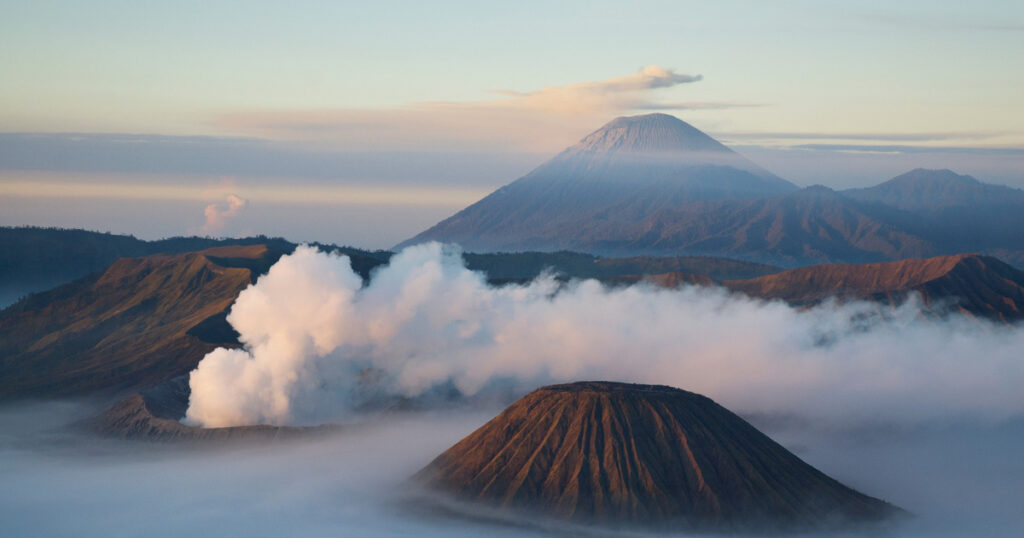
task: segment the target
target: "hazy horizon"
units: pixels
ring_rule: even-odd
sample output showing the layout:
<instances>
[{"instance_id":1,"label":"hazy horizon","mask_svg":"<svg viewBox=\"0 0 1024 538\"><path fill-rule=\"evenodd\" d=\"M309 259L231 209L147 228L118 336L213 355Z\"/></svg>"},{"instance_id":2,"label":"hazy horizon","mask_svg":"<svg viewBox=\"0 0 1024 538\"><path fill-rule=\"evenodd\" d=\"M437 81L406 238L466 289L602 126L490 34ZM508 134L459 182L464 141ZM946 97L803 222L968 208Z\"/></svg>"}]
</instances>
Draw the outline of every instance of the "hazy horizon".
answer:
<instances>
[{"instance_id":1,"label":"hazy horizon","mask_svg":"<svg viewBox=\"0 0 1024 538\"><path fill-rule=\"evenodd\" d=\"M248 139L222 150L223 140L184 141L201 159L177 163L171 157L184 143L172 137L102 135L90 148L74 148L74 143L92 136L70 135L0 135L0 226L56 226L132 235L148 240L187 235L237 237L257 235L278 236L298 242L340 243L370 249L389 249L518 178L556 155L499 153L461 155L445 153L305 152L293 143L275 143ZM783 149L760 146L730 146L760 166L802 187L824 185L836 190L872 186L917 168L950 169L988 183L1024 188L1024 149L960 150L947 153L932 149L872 151L863 149ZM334 179L335 170L351 170L351 179ZM146 145L145 159L130 156ZM210 220L209 212L223 213L222 218ZM60 151L44 150L48 143L60 147ZM231 197L244 202L232 210ZM259 163L231 158L240 154ZM418 182L426 170L431 179Z\"/></svg>"},{"instance_id":2,"label":"hazy horizon","mask_svg":"<svg viewBox=\"0 0 1024 538\"><path fill-rule=\"evenodd\" d=\"M915 168L947 168L992 183L1024 188L1024 131L1019 127L1024 73L1008 67L1024 48L1024 7L999 0L972 4L911 2L787 3L565 3L540 10L532 1L482 10L457 3L423 6L413 2L357 6L313 0L300 10L270 1L170 6L109 0L95 4L7 3L0 19L0 74L7 83L0 90L0 225L55 225L134 234L149 238L205 232L228 236L263 234L387 249L536 167L614 117L659 111L673 114L727 144L770 171L801 186L821 184L837 189L873 185Z\"/></svg>"}]
</instances>

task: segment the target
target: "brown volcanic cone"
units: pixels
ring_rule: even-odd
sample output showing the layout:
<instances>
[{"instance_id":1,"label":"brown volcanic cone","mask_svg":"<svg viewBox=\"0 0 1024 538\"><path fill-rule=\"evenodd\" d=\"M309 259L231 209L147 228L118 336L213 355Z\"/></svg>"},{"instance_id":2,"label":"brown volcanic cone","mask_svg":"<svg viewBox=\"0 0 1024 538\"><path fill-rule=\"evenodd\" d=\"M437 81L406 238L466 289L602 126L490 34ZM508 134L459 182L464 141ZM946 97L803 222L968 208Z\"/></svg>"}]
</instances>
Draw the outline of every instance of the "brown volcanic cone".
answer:
<instances>
[{"instance_id":1,"label":"brown volcanic cone","mask_svg":"<svg viewBox=\"0 0 1024 538\"><path fill-rule=\"evenodd\" d=\"M527 508L558 518L588 523L652 525L710 529L782 529L827 527L847 523L877 521L902 512L896 507L850 489L810 466L736 415L706 397L670 387L602 382L584 382L540 388L526 396L445 452L415 476L422 483L460 498L502 508Z\"/></svg>"}]
</instances>

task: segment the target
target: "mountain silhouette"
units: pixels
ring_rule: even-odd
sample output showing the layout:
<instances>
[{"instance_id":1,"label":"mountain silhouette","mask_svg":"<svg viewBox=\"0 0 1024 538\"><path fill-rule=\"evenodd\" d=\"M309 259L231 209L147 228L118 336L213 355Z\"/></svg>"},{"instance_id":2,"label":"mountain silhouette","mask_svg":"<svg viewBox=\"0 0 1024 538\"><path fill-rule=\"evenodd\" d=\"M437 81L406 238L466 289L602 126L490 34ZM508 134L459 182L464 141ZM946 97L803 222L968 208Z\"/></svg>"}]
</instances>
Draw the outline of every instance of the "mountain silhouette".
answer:
<instances>
[{"instance_id":1,"label":"mountain silhouette","mask_svg":"<svg viewBox=\"0 0 1024 538\"><path fill-rule=\"evenodd\" d=\"M664 113L615 119L528 174L399 246L433 240L455 242L472 251L556 250L573 247L579 227L594 221L602 221L613 227L640 221L656 211L695 201L754 198L796 191L796 186L766 171L683 121Z\"/></svg>"},{"instance_id":2,"label":"mountain silhouette","mask_svg":"<svg viewBox=\"0 0 1024 538\"><path fill-rule=\"evenodd\" d=\"M857 200L879 204L899 209L913 216L923 236L928 237L935 246L934 254L949 254L965 252L981 252L997 256L1019 267L1024 266L1024 190L984 183L970 176L957 174L949 170L916 169L873 187L843 191L843 195Z\"/></svg>"},{"instance_id":3,"label":"mountain silhouette","mask_svg":"<svg viewBox=\"0 0 1024 538\"><path fill-rule=\"evenodd\" d=\"M685 122L664 113L615 119L523 177L507 185L398 246L433 240L456 243L473 252L557 251L568 250L613 257L689 255L727 257L786 267L831 263L868 263L969 252L992 254L1021 267L1024 262L1024 190L989 184L946 170L917 169L871 188L836 191L818 185L801 189L763 169Z\"/></svg>"},{"instance_id":4,"label":"mountain silhouette","mask_svg":"<svg viewBox=\"0 0 1024 538\"><path fill-rule=\"evenodd\" d=\"M1024 204L1024 190L997 185L986 184L969 175L961 175L947 169L936 170L918 168L872 187L846 190L842 194L858 200L878 202L901 209L916 212L936 211L949 208L971 206L991 206L1020 205Z\"/></svg>"}]
</instances>

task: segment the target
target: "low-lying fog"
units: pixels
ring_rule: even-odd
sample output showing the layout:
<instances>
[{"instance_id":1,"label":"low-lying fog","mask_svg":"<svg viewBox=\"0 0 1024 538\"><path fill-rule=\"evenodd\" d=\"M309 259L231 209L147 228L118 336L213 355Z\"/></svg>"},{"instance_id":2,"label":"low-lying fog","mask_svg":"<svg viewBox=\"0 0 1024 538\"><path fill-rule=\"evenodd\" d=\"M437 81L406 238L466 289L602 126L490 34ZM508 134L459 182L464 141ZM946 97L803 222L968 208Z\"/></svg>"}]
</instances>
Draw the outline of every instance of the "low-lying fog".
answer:
<instances>
[{"instance_id":1,"label":"low-lying fog","mask_svg":"<svg viewBox=\"0 0 1024 538\"><path fill-rule=\"evenodd\" d=\"M550 277L522 287L493 288L462 265L460 256L435 244L406 249L365 286L344 259L303 248L284 258L239 297L229 317L247 348L213 350L192 374L188 423L207 427L259 423L298 424L360 420L354 396L368 388L416 398L447 382L469 395L510 381L518 392L552 382L598 380L662 383L705 394L739 413L814 466L858 490L901 506L917 516L894 531L896 536L1024 536L1024 329L955 316L946 319L922 318L913 302L882 317L874 304L830 304L803 310L696 287L670 291L645 286L608 290L591 281L560 288ZM329 437L299 442L203 447L103 440L69 432L62 426L100 411L84 404L51 403L0 408L0 536L431 536L517 536L543 532L536 527L446 519L403 503L409 476L500 410L410 412Z\"/></svg>"},{"instance_id":2,"label":"low-lying fog","mask_svg":"<svg viewBox=\"0 0 1024 538\"><path fill-rule=\"evenodd\" d=\"M316 424L343 420L346 407L358 407L359 395L371 389L416 398L451 383L466 395L487 394L496 384L514 385L522 392L550 383L595 380L666 384L707 395L730 409L787 414L812 414L822 419L1002 419L1024 415L1024 324L1015 327L954 315L945 319L923 318L914 299L885 314L873 303L824 304L803 311L781 302L757 301L716 288L694 286L668 290L642 285L608 290L596 281L573 282L561 289L553 278L539 278L525 286L490 287L483 276L466 268L458 251L433 243L406 248L375 272L368 286L350 268L348 259L303 247L280 259L265 275L239 295L227 319L239 333L245 349L217 349L208 354L190 375L191 396L187 416L189 424L207 427L258 424Z\"/></svg>"},{"instance_id":3,"label":"low-lying fog","mask_svg":"<svg viewBox=\"0 0 1024 538\"><path fill-rule=\"evenodd\" d=\"M261 445L202 447L102 440L68 433L60 426L94 411L72 403L6 407L0 417L0 535L13 537L228 536L537 536L542 531L532 527L493 526L473 521L447 519L412 509L402 502L406 478L454 442L490 418L496 410L443 414L415 414L323 439ZM897 529L894 536L1020 536L1024 529L1021 501L1024 497L1024 420L990 424L903 425L898 427L850 428L842 424L768 426L764 430L809 462L851 486L904 507L918 516Z\"/></svg>"}]
</instances>

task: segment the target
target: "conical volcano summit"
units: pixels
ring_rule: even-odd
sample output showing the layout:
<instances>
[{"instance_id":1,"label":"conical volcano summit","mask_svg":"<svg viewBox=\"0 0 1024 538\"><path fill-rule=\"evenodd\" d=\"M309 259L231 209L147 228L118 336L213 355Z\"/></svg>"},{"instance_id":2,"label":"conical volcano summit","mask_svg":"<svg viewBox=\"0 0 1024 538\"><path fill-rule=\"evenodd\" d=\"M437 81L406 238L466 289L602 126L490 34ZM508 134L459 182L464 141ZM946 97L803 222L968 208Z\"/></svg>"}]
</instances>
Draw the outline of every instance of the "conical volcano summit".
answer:
<instances>
[{"instance_id":1,"label":"conical volcano summit","mask_svg":"<svg viewBox=\"0 0 1024 538\"><path fill-rule=\"evenodd\" d=\"M903 512L890 504L854 491L810 466L733 413L704 396L669 387L605 382L583 382L545 387L530 393L432 461L416 478L430 488L451 494L454 498L492 508L519 510L574 522L605 525L636 525L680 529L765 531L807 529L838 529L882 520Z\"/></svg>"},{"instance_id":2,"label":"conical volcano summit","mask_svg":"<svg viewBox=\"0 0 1024 538\"><path fill-rule=\"evenodd\" d=\"M689 124L664 113L614 119L520 179L501 188L398 246L434 241L459 244L470 252L573 251L612 257L647 255L726 257L786 267L831 263L869 263L974 252L996 256L1016 264L1024 259L1024 244L1018 231L1024 223L1024 190L989 184L945 170L915 170L874 187L837 191L817 184L801 188L769 172Z\"/></svg>"},{"instance_id":3,"label":"conical volcano summit","mask_svg":"<svg viewBox=\"0 0 1024 538\"><path fill-rule=\"evenodd\" d=\"M720 200L740 200L782 194L796 190L796 186L770 173L683 121L664 113L616 118L523 177L509 184L403 244L407 245L432 240L457 243L473 251L553 250L591 245L586 250L600 250L602 243L619 244L633 233L632 226L662 210L693 202Z\"/></svg>"}]
</instances>

